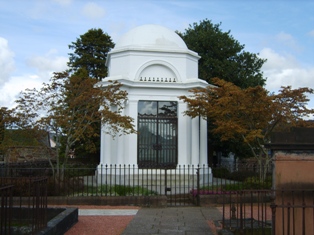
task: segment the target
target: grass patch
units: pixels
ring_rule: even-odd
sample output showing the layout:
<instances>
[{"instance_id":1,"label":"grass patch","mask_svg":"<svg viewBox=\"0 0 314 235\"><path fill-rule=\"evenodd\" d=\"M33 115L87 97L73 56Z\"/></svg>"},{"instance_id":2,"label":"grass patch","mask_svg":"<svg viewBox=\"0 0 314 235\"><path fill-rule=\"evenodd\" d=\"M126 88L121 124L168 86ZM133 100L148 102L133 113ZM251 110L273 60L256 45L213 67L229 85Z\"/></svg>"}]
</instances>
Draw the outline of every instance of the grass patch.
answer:
<instances>
[{"instance_id":1,"label":"grass patch","mask_svg":"<svg viewBox=\"0 0 314 235\"><path fill-rule=\"evenodd\" d=\"M102 186L95 187L89 186L85 188L84 192L80 192L74 193L74 195L83 196L150 196L157 195L159 194L155 191L139 186L135 186L115 185L100 185Z\"/></svg>"}]
</instances>

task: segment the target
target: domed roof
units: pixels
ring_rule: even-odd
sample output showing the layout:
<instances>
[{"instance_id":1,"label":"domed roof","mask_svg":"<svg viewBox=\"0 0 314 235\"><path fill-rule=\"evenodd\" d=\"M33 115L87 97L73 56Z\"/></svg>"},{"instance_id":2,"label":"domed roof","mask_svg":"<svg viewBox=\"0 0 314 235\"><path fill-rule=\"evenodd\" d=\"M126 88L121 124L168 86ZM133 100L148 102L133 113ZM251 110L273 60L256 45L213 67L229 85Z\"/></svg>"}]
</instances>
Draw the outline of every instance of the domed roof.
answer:
<instances>
[{"instance_id":1,"label":"domed roof","mask_svg":"<svg viewBox=\"0 0 314 235\"><path fill-rule=\"evenodd\" d=\"M122 36L116 44L114 49L131 48L139 48L146 49L144 48L157 49L167 49L180 50L184 49L184 50L188 49L185 43L178 34L171 30L165 27L157 25L143 25L132 29Z\"/></svg>"}]
</instances>

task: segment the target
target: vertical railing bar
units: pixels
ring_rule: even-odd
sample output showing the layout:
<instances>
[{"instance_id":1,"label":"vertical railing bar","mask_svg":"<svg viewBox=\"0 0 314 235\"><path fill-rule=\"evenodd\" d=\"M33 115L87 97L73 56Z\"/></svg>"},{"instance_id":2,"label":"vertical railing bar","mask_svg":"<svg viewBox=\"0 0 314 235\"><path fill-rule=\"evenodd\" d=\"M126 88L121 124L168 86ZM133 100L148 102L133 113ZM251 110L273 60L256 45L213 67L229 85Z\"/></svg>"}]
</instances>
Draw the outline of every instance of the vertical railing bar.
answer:
<instances>
[{"instance_id":1,"label":"vertical railing bar","mask_svg":"<svg viewBox=\"0 0 314 235\"><path fill-rule=\"evenodd\" d=\"M150 178L151 176L150 182L151 182L150 186L150 190L153 191L154 187L152 186L154 186L153 179L153 170L154 170L156 169L151 169L150 172Z\"/></svg>"},{"instance_id":2,"label":"vertical railing bar","mask_svg":"<svg viewBox=\"0 0 314 235\"><path fill-rule=\"evenodd\" d=\"M262 204L262 216L261 214L262 218L262 231L264 231L264 226L266 226L266 218L267 220L266 215L266 191L262 191L261 193L262 199L261 198Z\"/></svg>"},{"instance_id":3,"label":"vertical railing bar","mask_svg":"<svg viewBox=\"0 0 314 235\"><path fill-rule=\"evenodd\" d=\"M131 165L132 164L129 164L130 168L130 176L132 176L132 189L133 187L132 192L132 193L134 197L136 192L135 191L135 174L136 176L135 171L135 165L134 163L131 168Z\"/></svg>"},{"instance_id":4,"label":"vertical railing bar","mask_svg":"<svg viewBox=\"0 0 314 235\"><path fill-rule=\"evenodd\" d=\"M114 190L113 195L116 196L116 175L117 177L116 170L116 164L114 164L113 167L113 173L114 171L113 175L112 188Z\"/></svg>"},{"instance_id":5,"label":"vertical railing bar","mask_svg":"<svg viewBox=\"0 0 314 235\"><path fill-rule=\"evenodd\" d=\"M149 180L149 169L146 169L146 185L147 191L149 187L148 188ZM150 170L151 170L151 169L150 168Z\"/></svg>"},{"instance_id":6,"label":"vertical railing bar","mask_svg":"<svg viewBox=\"0 0 314 235\"><path fill-rule=\"evenodd\" d=\"M284 231L285 227L284 217L285 219L284 214L284 207L282 207L282 230L284 233L285 229ZM281 192L282 201L281 205L284 205L284 192L282 189Z\"/></svg>"},{"instance_id":7,"label":"vertical railing bar","mask_svg":"<svg viewBox=\"0 0 314 235\"><path fill-rule=\"evenodd\" d=\"M314 231L314 189L312 192L312 200L313 198L312 205L312 231Z\"/></svg>"},{"instance_id":8,"label":"vertical railing bar","mask_svg":"<svg viewBox=\"0 0 314 235\"><path fill-rule=\"evenodd\" d=\"M240 202L240 229L243 230L243 208L242 197L242 193L244 192L240 191L240 200L239 198Z\"/></svg>"},{"instance_id":9,"label":"vertical railing bar","mask_svg":"<svg viewBox=\"0 0 314 235\"><path fill-rule=\"evenodd\" d=\"M201 166L197 165L197 171L196 169L197 179L197 206L200 206L200 167Z\"/></svg>"},{"instance_id":10,"label":"vertical railing bar","mask_svg":"<svg viewBox=\"0 0 314 235\"><path fill-rule=\"evenodd\" d=\"M178 188L180 197L182 197L180 204L183 205L185 205L185 200L186 200L185 198L186 196L184 192L183 194L181 188L183 187L184 189L185 185L185 182L182 182L182 174L181 165L178 165L178 169L179 175L178 174L179 180L179 184Z\"/></svg>"},{"instance_id":11,"label":"vertical railing bar","mask_svg":"<svg viewBox=\"0 0 314 235\"><path fill-rule=\"evenodd\" d=\"M183 189L185 193L186 191L189 197L189 192L190 188L189 190L188 186L186 186L186 179L185 181L186 177L185 172L186 174L185 169L185 163L183 166L183 177L184 185Z\"/></svg>"},{"instance_id":12,"label":"vertical railing bar","mask_svg":"<svg viewBox=\"0 0 314 235\"><path fill-rule=\"evenodd\" d=\"M177 183L176 185L177 173L177 168L175 168L174 171L174 179L175 177L174 182L174 196L175 202L174 203L176 207L177 205L177 193L176 189Z\"/></svg>"},{"instance_id":13,"label":"vertical railing bar","mask_svg":"<svg viewBox=\"0 0 314 235\"><path fill-rule=\"evenodd\" d=\"M109 188L110 195L108 196L113 196L112 193L113 195L112 190L113 190L112 185L112 181L113 183L112 179L113 165L111 164L109 165L110 169L109 170L110 172L109 179L110 177Z\"/></svg>"},{"instance_id":14,"label":"vertical railing bar","mask_svg":"<svg viewBox=\"0 0 314 235\"><path fill-rule=\"evenodd\" d=\"M170 188L171 190L173 185L172 184L172 178L173 176L171 168L170 171ZM171 206L173 206L173 196L171 192L170 195Z\"/></svg>"},{"instance_id":15,"label":"vertical railing bar","mask_svg":"<svg viewBox=\"0 0 314 235\"><path fill-rule=\"evenodd\" d=\"M312 231L314 231L314 190L310 192L312 192L312 200L313 198L312 205Z\"/></svg>"},{"instance_id":16,"label":"vertical railing bar","mask_svg":"<svg viewBox=\"0 0 314 235\"><path fill-rule=\"evenodd\" d=\"M162 169L159 169L159 179L160 183L159 184L159 191L162 196Z\"/></svg>"},{"instance_id":17,"label":"vertical railing bar","mask_svg":"<svg viewBox=\"0 0 314 235\"><path fill-rule=\"evenodd\" d=\"M233 200L232 195L233 194L229 193L229 218L230 218L229 223L229 227L231 227L232 219L232 206ZM239 196L237 192L236 197L236 206L234 205L237 209L236 210L237 213L239 213L238 206L238 202L239 198L238 200ZM239 226L238 224L238 220L236 220L237 224L237 228ZM236 218L239 218L239 216L238 214Z\"/></svg>"},{"instance_id":18,"label":"vertical railing bar","mask_svg":"<svg viewBox=\"0 0 314 235\"><path fill-rule=\"evenodd\" d=\"M139 195L140 181L140 169L141 168L137 167L137 186L138 184L137 191L137 195Z\"/></svg>"},{"instance_id":19,"label":"vertical railing bar","mask_svg":"<svg viewBox=\"0 0 314 235\"><path fill-rule=\"evenodd\" d=\"M222 217L222 228L225 228L225 198L226 194L224 192L222 196L223 196L223 202Z\"/></svg>"},{"instance_id":20,"label":"vertical railing bar","mask_svg":"<svg viewBox=\"0 0 314 235\"><path fill-rule=\"evenodd\" d=\"M272 215L272 235L275 235L276 231L276 206L273 202L270 206L271 207Z\"/></svg>"},{"instance_id":21,"label":"vertical railing bar","mask_svg":"<svg viewBox=\"0 0 314 235\"><path fill-rule=\"evenodd\" d=\"M119 170L119 178L118 183L119 183L118 187L120 187L124 190L123 193L124 195L125 191L125 187L123 186L121 181L122 179L121 170L122 172L121 165L121 164L118 165L119 169L118 172Z\"/></svg>"},{"instance_id":22,"label":"vertical railing bar","mask_svg":"<svg viewBox=\"0 0 314 235\"><path fill-rule=\"evenodd\" d=\"M290 235L290 213L291 205L288 201L287 206L287 235Z\"/></svg>"},{"instance_id":23,"label":"vertical railing bar","mask_svg":"<svg viewBox=\"0 0 314 235\"><path fill-rule=\"evenodd\" d=\"M305 192L306 191L302 190L302 234L305 235L305 205L306 207L305 202Z\"/></svg>"},{"instance_id":24,"label":"vertical railing bar","mask_svg":"<svg viewBox=\"0 0 314 235\"><path fill-rule=\"evenodd\" d=\"M106 174L105 179L105 196L107 196L109 191L109 196L111 196L111 169L110 165L106 164L105 167L105 173L106 171L105 176ZM108 166L110 167L109 172L109 185L108 184ZM108 189L108 185L109 187Z\"/></svg>"},{"instance_id":25,"label":"vertical railing bar","mask_svg":"<svg viewBox=\"0 0 314 235\"><path fill-rule=\"evenodd\" d=\"M128 164L128 184L132 189L132 196L134 196L134 190L133 192L134 188L134 185L131 185L131 177L130 164Z\"/></svg>"},{"instance_id":26,"label":"vertical railing bar","mask_svg":"<svg viewBox=\"0 0 314 235\"><path fill-rule=\"evenodd\" d=\"M146 169L141 169L142 174L141 179L141 187L143 190L144 186L144 170Z\"/></svg>"},{"instance_id":27,"label":"vertical railing bar","mask_svg":"<svg viewBox=\"0 0 314 235\"><path fill-rule=\"evenodd\" d=\"M250 202L251 205L251 219L252 217L251 222L251 231L253 231L253 217L254 219L253 210L253 191L251 190L250 192L251 196L250 194L251 198L251 201L250 199L251 203ZM258 202L257 204L258 206L258 215L259 213L259 201L257 198Z\"/></svg>"},{"instance_id":28,"label":"vertical railing bar","mask_svg":"<svg viewBox=\"0 0 314 235\"><path fill-rule=\"evenodd\" d=\"M192 190L190 189L194 190L194 187L191 187L190 182L190 165L187 165L187 182L188 186L187 184L188 190ZM195 203L195 202L196 201L192 202ZM193 199L194 201L194 198Z\"/></svg>"},{"instance_id":29,"label":"vertical railing bar","mask_svg":"<svg viewBox=\"0 0 314 235\"><path fill-rule=\"evenodd\" d=\"M293 189L291 193L292 193L292 204L293 206L292 211L293 220L292 229L294 235L295 233L295 221L294 223L295 219L295 206L294 208L295 204L295 195Z\"/></svg>"},{"instance_id":30,"label":"vertical railing bar","mask_svg":"<svg viewBox=\"0 0 314 235\"><path fill-rule=\"evenodd\" d=\"M91 192L92 190L91 195L94 195L95 187L97 186L94 185L94 181L92 176L88 175L87 176L87 185L91 187L91 188ZM84 177L83 179L83 186L84 184ZM79 181L79 177L77 175L77 177ZM89 185L91 184L91 186ZM93 179L90 179L91 178ZM91 183L90 182L91 180Z\"/></svg>"}]
</instances>

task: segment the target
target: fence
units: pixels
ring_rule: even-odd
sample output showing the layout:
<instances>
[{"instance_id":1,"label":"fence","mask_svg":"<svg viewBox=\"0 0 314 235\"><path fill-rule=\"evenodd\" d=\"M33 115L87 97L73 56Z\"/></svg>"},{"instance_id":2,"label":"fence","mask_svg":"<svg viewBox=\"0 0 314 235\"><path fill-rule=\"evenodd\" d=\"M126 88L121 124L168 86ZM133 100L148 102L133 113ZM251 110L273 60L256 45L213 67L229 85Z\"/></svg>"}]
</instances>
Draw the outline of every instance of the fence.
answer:
<instances>
[{"instance_id":1,"label":"fence","mask_svg":"<svg viewBox=\"0 0 314 235\"><path fill-rule=\"evenodd\" d=\"M3 177L44 176L48 176L48 195L53 196L110 196L167 195L195 193L197 189L203 194L224 191L250 189L265 189L271 187L272 179L269 169L265 179L260 177L256 164L239 164L238 162L236 166L219 166L211 167L207 165L198 166L188 165L179 165L174 169L141 169L134 165L103 165L99 166L75 165L66 166L63 172L60 168L60 174L56 174L49 165L37 165L29 166L21 164L0 167L0 172Z\"/></svg>"},{"instance_id":2,"label":"fence","mask_svg":"<svg viewBox=\"0 0 314 235\"><path fill-rule=\"evenodd\" d=\"M271 205L272 211L273 234L280 235L290 235L295 234L306 235L310 235L314 234L314 190L288 190L277 190L275 202Z\"/></svg>"},{"instance_id":3,"label":"fence","mask_svg":"<svg viewBox=\"0 0 314 235\"><path fill-rule=\"evenodd\" d=\"M222 212L222 228L230 230L236 233L243 234L270 234L272 226L272 218L271 209L270 205L272 204L274 197L273 190L239 190L241 191L226 192L221 195L223 201L222 206L220 209Z\"/></svg>"},{"instance_id":4,"label":"fence","mask_svg":"<svg viewBox=\"0 0 314 235\"><path fill-rule=\"evenodd\" d=\"M11 185L9 186L1 186L1 234L34 234L47 226L47 178L13 178L1 177L0 185Z\"/></svg>"},{"instance_id":5,"label":"fence","mask_svg":"<svg viewBox=\"0 0 314 235\"><path fill-rule=\"evenodd\" d=\"M42 195L74 197L88 197L92 196L111 197L124 196L128 197L166 195L168 202L168 206L176 206L197 204L202 200L216 196L219 209L223 215L221 221L223 228L236 231L237 230L244 234L275 234L279 235L294 234L312 234L314 221L314 190L292 191L271 191L272 182L271 165L261 168L253 164L236 165L238 166L226 166L210 167L206 165L200 166L179 166L175 169L140 169L134 165L115 165L89 166L75 165L65 168L62 174L56 175L48 166L42 167L21 167L17 165L2 171L2 176L15 176L20 181L10 181L4 182L5 177L1 177L1 185L15 184L15 190L11 189L14 195L17 191L24 192L21 196L25 196L26 192L33 192L28 199L27 207L40 209L34 213L29 218L45 218L44 210L47 204L47 197ZM42 181L47 187L44 192L41 184L38 188L40 197L33 197L38 194L36 190L28 191L29 183L21 182L21 176L28 174L33 175L45 175L48 179ZM260 174L259 169L265 169L265 174ZM40 224L34 227L44 226L45 219ZM36 184L36 180L31 182ZM8 221L0 223L10 223Z\"/></svg>"},{"instance_id":6,"label":"fence","mask_svg":"<svg viewBox=\"0 0 314 235\"><path fill-rule=\"evenodd\" d=\"M246 235L253 234L262 234L266 235L270 234L275 235L310 235L314 234L314 190L239 190L241 191L225 192L220 195L223 202L221 207L217 207L222 211L222 218L221 225L223 229L230 230L235 234L242 234Z\"/></svg>"},{"instance_id":7,"label":"fence","mask_svg":"<svg viewBox=\"0 0 314 235\"><path fill-rule=\"evenodd\" d=\"M7 186L4 186L0 187L1 200L0 217L0 223L1 227L0 234L10 234L10 230L12 221L12 194L13 186L11 185Z\"/></svg>"}]
</instances>

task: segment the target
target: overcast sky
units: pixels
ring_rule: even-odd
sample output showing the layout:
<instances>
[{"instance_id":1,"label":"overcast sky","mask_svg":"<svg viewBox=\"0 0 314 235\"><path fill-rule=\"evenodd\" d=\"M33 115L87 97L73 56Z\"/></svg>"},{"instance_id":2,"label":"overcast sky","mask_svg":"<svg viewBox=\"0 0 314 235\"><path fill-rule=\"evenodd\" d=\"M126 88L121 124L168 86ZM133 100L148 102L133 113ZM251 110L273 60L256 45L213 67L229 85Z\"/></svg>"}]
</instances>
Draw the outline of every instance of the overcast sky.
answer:
<instances>
[{"instance_id":1,"label":"overcast sky","mask_svg":"<svg viewBox=\"0 0 314 235\"><path fill-rule=\"evenodd\" d=\"M231 31L231 35L241 43L245 45L245 50L254 53L259 53L260 57L268 59L263 68L264 74L267 79L267 89L276 92L282 86L290 85L294 88L307 86L314 89L314 0L167 0L96 0L92 1L84 0L0 0L0 106L12 107L19 92L27 88L40 87L42 83L48 81L53 72L60 72L66 69L66 65L70 51L67 46L91 28L100 28L111 36L115 43L121 35L134 27L145 24L157 24L183 32L189 25L207 18L215 24L221 22L223 31ZM314 96L312 96L310 106L314 109Z\"/></svg>"}]
</instances>

